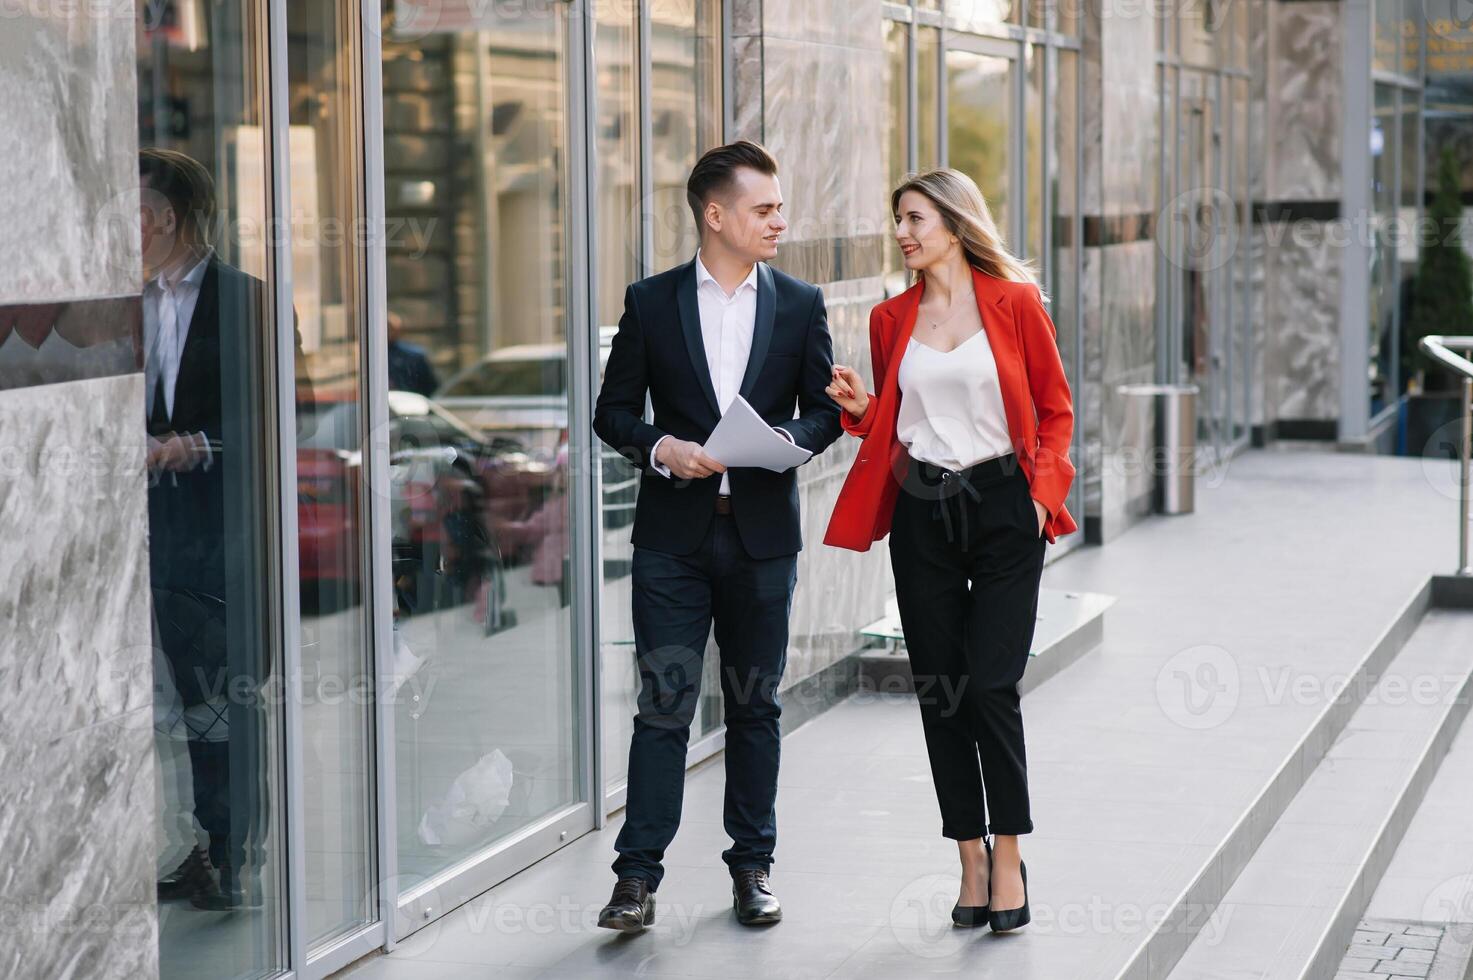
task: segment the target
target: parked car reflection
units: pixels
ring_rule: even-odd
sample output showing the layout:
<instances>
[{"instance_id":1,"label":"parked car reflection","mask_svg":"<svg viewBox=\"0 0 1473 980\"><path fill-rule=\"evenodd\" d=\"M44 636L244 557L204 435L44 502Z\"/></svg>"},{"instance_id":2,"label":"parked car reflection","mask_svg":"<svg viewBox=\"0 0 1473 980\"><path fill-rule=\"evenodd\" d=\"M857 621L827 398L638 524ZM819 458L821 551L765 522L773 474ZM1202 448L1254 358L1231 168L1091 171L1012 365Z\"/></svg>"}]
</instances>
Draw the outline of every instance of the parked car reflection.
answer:
<instances>
[{"instance_id":1,"label":"parked car reflection","mask_svg":"<svg viewBox=\"0 0 1473 980\"><path fill-rule=\"evenodd\" d=\"M530 453L554 466L566 440L568 395L567 344L561 343L515 345L501 348L451 376L435 393L436 404L493 441L499 438L521 442ZM613 529L631 524L639 475L620 454L595 440L602 480L604 528ZM600 372L606 363L617 326L607 325L599 327L599 354Z\"/></svg>"},{"instance_id":2,"label":"parked car reflection","mask_svg":"<svg viewBox=\"0 0 1473 980\"><path fill-rule=\"evenodd\" d=\"M502 436L486 438L429 398L410 392L390 391L386 438L368 442L388 451L388 482L377 490L389 498L396 616L411 616L473 603L473 616L491 633L515 623L515 613L506 607L505 569L530 561L539 544L527 534L528 523L556 492L555 459L539 460L520 441ZM318 401L313 435L302 440L297 459L299 547L304 603L318 595L343 594L358 602L357 556L342 549L362 546L357 528L362 508L362 454L351 448L360 444L358 402ZM315 588L325 580L344 583L341 590Z\"/></svg>"}]
</instances>

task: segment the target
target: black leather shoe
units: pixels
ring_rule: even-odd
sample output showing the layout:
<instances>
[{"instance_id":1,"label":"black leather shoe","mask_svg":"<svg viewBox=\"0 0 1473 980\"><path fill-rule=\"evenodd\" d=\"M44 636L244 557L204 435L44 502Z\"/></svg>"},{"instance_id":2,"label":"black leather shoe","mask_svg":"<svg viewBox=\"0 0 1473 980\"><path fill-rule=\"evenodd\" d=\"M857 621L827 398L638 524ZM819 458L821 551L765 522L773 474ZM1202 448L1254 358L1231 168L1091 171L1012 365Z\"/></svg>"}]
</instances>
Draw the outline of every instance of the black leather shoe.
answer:
<instances>
[{"instance_id":1,"label":"black leather shoe","mask_svg":"<svg viewBox=\"0 0 1473 980\"><path fill-rule=\"evenodd\" d=\"M745 925L758 925L775 923L781 920L782 914L780 903L770 889L767 870L743 868L733 871L733 904L738 921Z\"/></svg>"},{"instance_id":2,"label":"black leather shoe","mask_svg":"<svg viewBox=\"0 0 1473 980\"><path fill-rule=\"evenodd\" d=\"M641 932L653 923L655 915L655 898L646 880L639 877L623 877L618 879L609 902L600 912L597 923L599 927L624 932Z\"/></svg>"},{"instance_id":3,"label":"black leather shoe","mask_svg":"<svg viewBox=\"0 0 1473 980\"><path fill-rule=\"evenodd\" d=\"M989 923L989 903L978 906L963 906L957 903L952 910L951 917L954 925L961 927L978 927ZM991 876L991 852L990 843L984 836L983 840L989 861L989 895Z\"/></svg>"},{"instance_id":4,"label":"black leather shoe","mask_svg":"<svg viewBox=\"0 0 1473 980\"><path fill-rule=\"evenodd\" d=\"M209 911L233 911L239 909L259 909L263 907L262 889L259 873L236 874L229 864L222 864L218 871L218 885L211 881L211 887L193 893L190 897L191 904L196 908Z\"/></svg>"},{"instance_id":5,"label":"black leather shoe","mask_svg":"<svg viewBox=\"0 0 1473 980\"><path fill-rule=\"evenodd\" d=\"M1031 919L1028 902L1026 862L1020 861L1020 873L1024 888L1024 902L1019 908L1001 910L994 908L989 912L989 923L993 931L1004 932L1018 928L1028 923Z\"/></svg>"},{"instance_id":6,"label":"black leather shoe","mask_svg":"<svg viewBox=\"0 0 1473 980\"><path fill-rule=\"evenodd\" d=\"M199 892L215 888L214 871L203 848L196 846L173 872L158 881L157 886L158 901L169 901L188 898Z\"/></svg>"}]
</instances>

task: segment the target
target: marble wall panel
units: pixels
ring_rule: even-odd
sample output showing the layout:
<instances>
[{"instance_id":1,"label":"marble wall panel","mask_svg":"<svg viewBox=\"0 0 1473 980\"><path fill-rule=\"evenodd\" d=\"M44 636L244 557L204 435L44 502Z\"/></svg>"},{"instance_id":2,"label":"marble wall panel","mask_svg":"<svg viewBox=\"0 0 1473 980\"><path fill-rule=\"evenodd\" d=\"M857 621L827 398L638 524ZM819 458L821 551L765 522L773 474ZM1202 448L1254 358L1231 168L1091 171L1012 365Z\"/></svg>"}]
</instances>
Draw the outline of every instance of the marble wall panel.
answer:
<instances>
[{"instance_id":1,"label":"marble wall panel","mask_svg":"<svg viewBox=\"0 0 1473 980\"><path fill-rule=\"evenodd\" d=\"M0 853L26 856L0 867L0 905L10 906L6 922L29 924L10 931L0 954L0 970L18 977L144 978L157 975L153 874L152 657L149 622L146 498L135 420L141 417L143 378L131 375L0 392L0 534L11 558L0 565L0 768L5 774L4 806L0 808Z\"/></svg>"},{"instance_id":2,"label":"marble wall panel","mask_svg":"<svg viewBox=\"0 0 1473 980\"><path fill-rule=\"evenodd\" d=\"M4 106L0 135L0 226L0 305L89 299L137 293L140 252L137 196L135 27L131 1L118 4L58 3L9 5L0 34L0 106Z\"/></svg>"},{"instance_id":3,"label":"marble wall panel","mask_svg":"<svg viewBox=\"0 0 1473 980\"><path fill-rule=\"evenodd\" d=\"M1102 207L1104 214L1125 215L1153 212L1157 206L1156 172L1158 156L1158 83L1153 66L1156 53L1156 19L1151 5L1119 0L1104 0L1100 26L1102 50L1108 53L1102 58L1100 82L1102 140L1101 149Z\"/></svg>"},{"instance_id":4,"label":"marble wall panel","mask_svg":"<svg viewBox=\"0 0 1473 980\"><path fill-rule=\"evenodd\" d=\"M886 100L884 51L807 43L769 37L763 39L763 140L782 164L784 192L791 223L789 242L847 238L884 229L887 210L882 138Z\"/></svg>"},{"instance_id":5,"label":"marble wall panel","mask_svg":"<svg viewBox=\"0 0 1473 980\"><path fill-rule=\"evenodd\" d=\"M827 44L878 50L882 47L882 6L880 0L802 0L798 3L787 0L766 0L762 6L761 30L766 37L797 41L812 45Z\"/></svg>"},{"instance_id":6,"label":"marble wall panel","mask_svg":"<svg viewBox=\"0 0 1473 980\"><path fill-rule=\"evenodd\" d=\"M1335 236L1324 223L1301 221L1292 226L1278 222L1264 226L1264 361L1265 413L1272 420L1335 420L1339 415L1340 338L1339 317L1340 250L1334 246Z\"/></svg>"},{"instance_id":7,"label":"marble wall panel","mask_svg":"<svg viewBox=\"0 0 1473 980\"><path fill-rule=\"evenodd\" d=\"M1265 153L1267 178L1266 198L1279 201L1329 200L1340 197L1340 152L1341 86L1340 3L1323 0L1305 0L1291 3L1270 2L1268 8L1271 21L1266 64L1268 98Z\"/></svg>"}]
</instances>

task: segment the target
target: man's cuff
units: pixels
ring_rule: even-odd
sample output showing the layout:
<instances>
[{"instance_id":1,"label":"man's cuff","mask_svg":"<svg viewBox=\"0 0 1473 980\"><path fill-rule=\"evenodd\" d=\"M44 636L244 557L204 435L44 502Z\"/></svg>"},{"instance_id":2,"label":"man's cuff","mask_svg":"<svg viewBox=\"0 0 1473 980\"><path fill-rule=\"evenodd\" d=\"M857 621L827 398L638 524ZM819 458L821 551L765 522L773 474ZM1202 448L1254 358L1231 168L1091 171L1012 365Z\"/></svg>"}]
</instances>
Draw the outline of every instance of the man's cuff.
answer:
<instances>
[{"instance_id":1,"label":"man's cuff","mask_svg":"<svg viewBox=\"0 0 1473 980\"><path fill-rule=\"evenodd\" d=\"M213 463L213 452L208 437L202 432L194 432L190 437L198 448L203 448L204 460L201 466L201 470L208 471Z\"/></svg>"},{"instance_id":2,"label":"man's cuff","mask_svg":"<svg viewBox=\"0 0 1473 980\"><path fill-rule=\"evenodd\" d=\"M773 429L786 438L792 444L796 445L796 442L793 436L786 430L778 426L774 426Z\"/></svg>"},{"instance_id":3,"label":"man's cuff","mask_svg":"<svg viewBox=\"0 0 1473 980\"><path fill-rule=\"evenodd\" d=\"M648 461L649 465L656 473L669 479L673 479L673 475L668 467L658 462L656 457L656 453L660 444L671 437L669 434L660 437L652 446Z\"/></svg>"}]
</instances>

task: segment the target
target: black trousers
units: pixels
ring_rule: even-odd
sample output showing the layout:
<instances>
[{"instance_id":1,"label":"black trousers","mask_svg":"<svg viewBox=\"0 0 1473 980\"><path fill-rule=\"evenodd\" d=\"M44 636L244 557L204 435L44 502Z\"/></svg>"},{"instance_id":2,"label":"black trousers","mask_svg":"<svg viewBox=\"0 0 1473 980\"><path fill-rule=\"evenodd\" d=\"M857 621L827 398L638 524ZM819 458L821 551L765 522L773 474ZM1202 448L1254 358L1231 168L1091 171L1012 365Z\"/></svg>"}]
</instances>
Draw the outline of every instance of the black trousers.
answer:
<instances>
[{"instance_id":1,"label":"black trousers","mask_svg":"<svg viewBox=\"0 0 1473 980\"><path fill-rule=\"evenodd\" d=\"M720 676L726 717L724 827L734 844L721 855L730 869L771 867L776 840L775 804L780 753L780 701L777 690L785 664L791 601L796 581L796 554L756 560L746 553L731 515L716 514L700 547L688 556L635 547L631 569L633 623L641 686L630 749L625 822L616 840L615 875L643 877L656 889L663 876L662 858L680 823L690 727L699 702L703 655L713 623L721 660Z\"/></svg>"},{"instance_id":2,"label":"black trousers","mask_svg":"<svg viewBox=\"0 0 1473 980\"><path fill-rule=\"evenodd\" d=\"M1031 648L1046 541L1040 533L1026 477L1012 453L958 472L912 460L895 505L890 542L898 608L919 701L926 744L946 838L968 841L988 834L1025 834L1032 830L1027 784L1024 733L1018 688Z\"/></svg>"}]
</instances>

